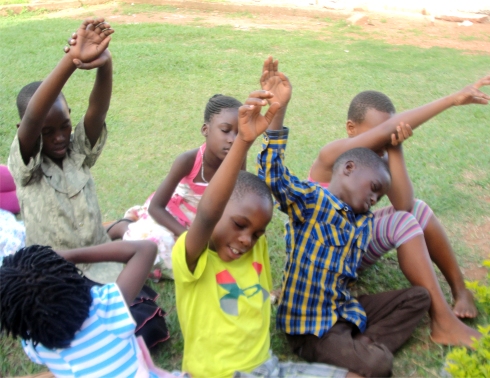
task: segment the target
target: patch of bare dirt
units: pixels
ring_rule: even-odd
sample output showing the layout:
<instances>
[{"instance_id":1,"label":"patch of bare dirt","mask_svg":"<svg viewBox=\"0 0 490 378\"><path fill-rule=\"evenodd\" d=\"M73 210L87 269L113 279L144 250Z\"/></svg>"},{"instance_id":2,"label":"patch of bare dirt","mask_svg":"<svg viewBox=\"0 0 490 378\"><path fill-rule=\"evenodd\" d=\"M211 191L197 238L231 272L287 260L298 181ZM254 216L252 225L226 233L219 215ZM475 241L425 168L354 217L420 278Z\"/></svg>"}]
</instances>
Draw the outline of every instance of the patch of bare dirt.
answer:
<instances>
[{"instance_id":1,"label":"patch of bare dirt","mask_svg":"<svg viewBox=\"0 0 490 378\"><path fill-rule=\"evenodd\" d=\"M468 263L466 268L462 269L466 279L471 280L481 280L485 278L488 270L480 264L485 259L490 259L490 217L487 217L482 225L474 225L470 224L465 227L465 242L473 251L478 258L479 262L474 262Z\"/></svg>"},{"instance_id":2,"label":"patch of bare dirt","mask_svg":"<svg viewBox=\"0 0 490 378\"><path fill-rule=\"evenodd\" d=\"M383 13L369 13L369 20L363 25L348 27L343 23L349 15L341 12L301 9L295 9L267 6L255 6L246 4L201 2L179 2L156 0L136 0L135 3L111 3L50 13L47 17L66 17L77 18L81 16L97 14L106 18L111 23L166 23L180 25L193 25L199 27L211 27L221 25L228 25L244 31L252 29L307 30L323 33L326 39L332 32L332 26L337 26L350 36L359 39L378 39L394 45L413 45L424 48L439 47L459 49L478 54L490 54L490 24L480 24L476 23L469 27L461 26L457 23L430 19L421 15L406 15ZM140 4L150 4L159 5L153 9L146 7L143 11Z\"/></svg>"}]
</instances>

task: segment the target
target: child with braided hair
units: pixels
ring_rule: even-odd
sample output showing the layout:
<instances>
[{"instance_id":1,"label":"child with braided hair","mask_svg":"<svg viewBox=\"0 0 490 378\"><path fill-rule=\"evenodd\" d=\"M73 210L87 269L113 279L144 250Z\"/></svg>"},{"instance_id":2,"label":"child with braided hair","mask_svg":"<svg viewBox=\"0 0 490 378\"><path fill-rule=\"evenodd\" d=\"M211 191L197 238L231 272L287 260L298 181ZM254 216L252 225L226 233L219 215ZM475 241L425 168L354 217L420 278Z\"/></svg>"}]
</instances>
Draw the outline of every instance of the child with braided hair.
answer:
<instances>
[{"instance_id":1,"label":"child with braided hair","mask_svg":"<svg viewBox=\"0 0 490 378\"><path fill-rule=\"evenodd\" d=\"M148 198L143 206L136 206L129 209L121 221L136 222L127 223L116 232L109 230L109 234L114 238L120 237L124 240L139 240L148 239L157 243L159 251L155 264L157 264L150 277L157 280L164 276L173 279L171 259L171 252L176 239L189 228L195 216L197 206L205 189L226 156L237 135L238 129L238 108L243 104L232 97L217 94L209 99L204 112L204 123L201 129L202 135L206 138L206 142L198 148L184 152L176 158L168 174L155 192ZM244 163L241 169L246 169Z\"/></svg>"},{"instance_id":2,"label":"child with braided hair","mask_svg":"<svg viewBox=\"0 0 490 378\"><path fill-rule=\"evenodd\" d=\"M143 286L156 255L157 246L149 241L126 242L119 241L95 246L62 251L53 251L50 247L34 245L19 250L16 254L6 257L0 270L0 330L14 337L21 336L24 350L33 362L46 365L56 377L88 376L106 377L174 377L174 375L154 367L144 342L135 336L135 324L127 305L132 302ZM74 264L102 262L113 261L127 264L114 283L99 286L85 278Z\"/></svg>"}]
</instances>

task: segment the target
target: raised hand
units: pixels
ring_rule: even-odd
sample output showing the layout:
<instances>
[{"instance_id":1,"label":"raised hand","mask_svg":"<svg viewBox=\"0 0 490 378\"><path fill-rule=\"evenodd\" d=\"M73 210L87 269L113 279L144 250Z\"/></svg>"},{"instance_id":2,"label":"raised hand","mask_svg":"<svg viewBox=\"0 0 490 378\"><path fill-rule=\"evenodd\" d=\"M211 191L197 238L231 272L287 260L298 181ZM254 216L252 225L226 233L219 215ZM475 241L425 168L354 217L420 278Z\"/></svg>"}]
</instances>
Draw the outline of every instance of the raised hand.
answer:
<instances>
[{"instance_id":1,"label":"raised hand","mask_svg":"<svg viewBox=\"0 0 490 378\"><path fill-rule=\"evenodd\" d=\"M255 139L265 131L272 120L275 114L281 107L279 103L275 102L271 104L267 112L262 116L260 112L262 107L266 105L269 100L274 96L271 92L265 91L255 91L250 94L244 105L239 108L238 123L238 137L248 143L253 143Z\"/></svg>"},{"instance_id":2,"label":"raised hand","mask_svg":"<svg viewBox=\"0 0 490 378\"><path fill-rule=\"evenodd\" d=\"M409 124L403 123L405 122L400 122L400 123L397 127L397 132L392 134L391 137L391 146L395 147L402 144L402 143L413 135L413 133L412 129Z\"/></svg>"},{"instance_id":3,"label":"raised hand","mask_svg":"<svg viewBox=\"0 0 490 378\"><path fill-rule=\"evenodd\" d=\"M292 86L288 78L283 73L278 71L278 60L273 60L272 56L269 56L264 62L260 83L263 90L269 91L274 94L272 98L267 99L268 103L271 104L277 101L281 106L287 105L290 100L292 92Z\"/></svg>"},{"instance_id":4,"label":"raised hand","mask_svg":"<svg viewBox=\"0 0 490 378\"><path fill-rule=\"evenodd\" d=\"M83 64L93 62L97 59L102 58L102 60L94 64L92 68L104 65L100 63L107 61L108 57L102 57L102 55L107 48L111 39L110 35L115 31L110 28L109 24L105 22L103 18L97 18L93 19L86 19L75 34L74 32L68 41L69 45L65 46L65 52L72 56L74 63L77 67L82 68L89 69L89 67L78 67Z\"/></svg>"},{"instance_id":5,"label":"raised hand","mask_svg":"<svg viewBox=\"0 0 490 378\"><path fill-rule=\"evenodd\" d=\"M479 104L488 104L490 99L490 95L486 94L478 89L483 86L490 85L490 75L479 80L475 83L471 85L467 86L458 92L453 95L454 101L454 105Z\"/></svg>"}]
</instances>

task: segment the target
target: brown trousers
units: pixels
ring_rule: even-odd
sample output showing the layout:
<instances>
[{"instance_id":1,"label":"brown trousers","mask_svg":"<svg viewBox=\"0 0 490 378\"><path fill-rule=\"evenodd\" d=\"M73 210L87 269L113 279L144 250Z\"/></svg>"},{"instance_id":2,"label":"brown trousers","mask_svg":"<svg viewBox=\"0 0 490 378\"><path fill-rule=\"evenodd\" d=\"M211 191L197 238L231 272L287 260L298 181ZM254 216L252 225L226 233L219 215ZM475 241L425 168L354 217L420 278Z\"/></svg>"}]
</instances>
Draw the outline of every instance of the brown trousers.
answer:
<instances>
[{"instance_id":1,"label":"brown trousers","mask_svg":"<svg viewBox=\"0 0 490 378\"><path fill-rule=\"evenodd\" d=\"M428 310L430 305L430 297L428 291L421 287L413 287L408 289L387 292L371 295L360 296L358 300L365 310L367 315L367 327L365 332L361 334L357 326L340 317L337 322L331 329L320 338L314 335L286 335L293 352L309 362L317 362L330 364L345 368L358 374L369 377L378 377L391 376L393 357L393 353L407 341L420 320Z\"/></svg>"}]
</instances>

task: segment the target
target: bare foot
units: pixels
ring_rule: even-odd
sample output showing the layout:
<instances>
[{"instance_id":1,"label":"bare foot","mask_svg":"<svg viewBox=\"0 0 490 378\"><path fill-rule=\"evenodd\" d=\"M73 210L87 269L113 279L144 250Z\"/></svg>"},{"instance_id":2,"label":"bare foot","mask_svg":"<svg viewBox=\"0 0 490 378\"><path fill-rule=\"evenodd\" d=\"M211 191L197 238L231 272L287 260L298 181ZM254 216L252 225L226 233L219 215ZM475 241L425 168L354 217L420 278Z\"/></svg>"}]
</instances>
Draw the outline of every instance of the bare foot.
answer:
<instances>
[{"instance_id":1,"label":"bare foot","mask_svg":"<svg viewBox=\"0 0 490 378\"><path fill-rule=\"evenodd\" d=\"M477 308L476 308L473 295L470 290L466 289L460 291L455 297L453 311L456 316L460 318L475 318L478 314Z\"/></svg>"},{"instance_id":2,"label":"bare foot","mask_svg":"<svg viewBox=\"0 0 490 378\"><path fill-rule=\"evenodd\" d=\"M466 325L453 314L451 312L450 318L442 322L439 322L432 320L431 325L431 340L438 344L460 346L465 346L471 348L474 342L473 338L479 339L482 335L476 330Z\"/></svg>"}]
</instances>

